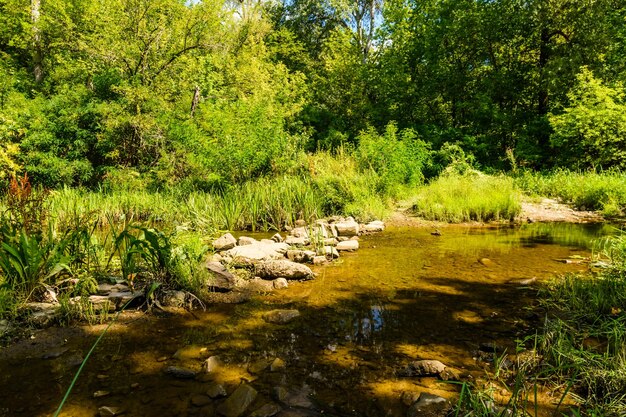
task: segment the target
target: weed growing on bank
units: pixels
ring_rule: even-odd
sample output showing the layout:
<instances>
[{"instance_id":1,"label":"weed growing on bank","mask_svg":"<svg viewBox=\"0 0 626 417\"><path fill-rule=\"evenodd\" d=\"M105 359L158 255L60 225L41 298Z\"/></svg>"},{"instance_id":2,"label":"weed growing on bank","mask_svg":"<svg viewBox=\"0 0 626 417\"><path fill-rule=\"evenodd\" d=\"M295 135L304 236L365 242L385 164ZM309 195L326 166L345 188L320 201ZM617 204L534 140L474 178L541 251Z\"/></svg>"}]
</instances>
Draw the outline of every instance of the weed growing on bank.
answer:
<instances>
[{"instance_id":1,"label":"weed growing on bank","mask_svg":"<svg viewBox=\"0 0 626 417\"><path fill-rule=\"evenodd\" d=\"M571 204L578 209L589 210L599 210L604 215L610 217L623 215L626 208L626 174L619 171L591 172L576 172L565 170L558 170L551 173L541 173L529 171L524 171L515 177L515 184L523 191L533 196L538 196L556 198L566 203Z\"/></svg>"},{"instance_id":2,"label":"weed growing on bank","mask_svg":"<svg viewBox=\"0 0 626 417\"><path fill-rule=\"evenodd\" d=\"M457 174L453 173L441 176L426 186L418 190L413 199L413 210L415 214L429 220L435 220L454 223L472 221L512 220L521 212L520 194L516 189L512 179L504 176L488 176L475 171L471 171L465 174Z\"/></svg>"}]
</instances>

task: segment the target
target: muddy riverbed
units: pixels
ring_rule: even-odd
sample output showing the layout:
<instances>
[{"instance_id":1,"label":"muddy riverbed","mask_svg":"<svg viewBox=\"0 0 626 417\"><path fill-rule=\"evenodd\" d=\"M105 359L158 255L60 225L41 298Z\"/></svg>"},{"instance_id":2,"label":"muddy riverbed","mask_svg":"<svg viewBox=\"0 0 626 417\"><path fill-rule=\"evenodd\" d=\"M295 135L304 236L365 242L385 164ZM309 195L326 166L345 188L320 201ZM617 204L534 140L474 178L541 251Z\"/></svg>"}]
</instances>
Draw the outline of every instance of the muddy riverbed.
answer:
<instances>
[{"instance_id":1,"label":"muddy riverbed","mask_svg":"<svg viewBox=\"0 0 626 417\"><path fill-rule=\"evenodd\" d=\"M230 395L243 383L258 393L242 415L263 415L302 416L406 416L402 393L426 392L452 399L458 397L459 385L443 382L434 377L399 377L398 372L414 359L437 359L455 370L462 380L473 381L485 379L493 364L478 352L481 344L495 344L513 353L516 338L540 326L542 313L534 309L536 286L557 274L585 270L588 264L577 260L590 257L591 241L611 231L607 226L535 223L521 227L485 227L445 226L437 237L430 228L391 227L381 234L362 237L359 251L342 257L340 262L316 268L316 280L291 283L288 289L260 296L245 304L207 306L206 311L151 314L127 311L95 349L61 415L78 417L98 415L99 407L110 406L130 416L212 416L224 411L219 385ZM0 350L0 416L48 416L53 414L80 363L105 325L35 330L30 337ZM297 309L302 315L282 326L265 322L262 315L273 309ZM197 372L194 378L183 379L164 372L173 366ZM541 408L549 409L552 400L548 394L541 396ZM206 358L214 357L206 373Z\"/></svg>"}]
</instances>

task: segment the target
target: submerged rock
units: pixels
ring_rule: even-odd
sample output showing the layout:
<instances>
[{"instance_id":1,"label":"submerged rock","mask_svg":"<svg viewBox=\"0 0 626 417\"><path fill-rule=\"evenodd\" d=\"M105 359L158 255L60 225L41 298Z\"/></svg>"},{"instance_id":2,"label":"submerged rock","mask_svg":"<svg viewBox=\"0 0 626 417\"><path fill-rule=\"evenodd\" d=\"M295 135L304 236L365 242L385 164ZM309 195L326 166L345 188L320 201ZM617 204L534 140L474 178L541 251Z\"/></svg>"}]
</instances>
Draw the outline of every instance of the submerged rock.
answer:
<instances>
[{"instance_id":1,"label":"submerged rock","mask_svg":"<svg viewBox=\"0 0 626 417\"><path fill-rule=\"evenodd\" d=\"M217 408L217 412L221 415L227 417L238 417L242 415L256 398L258 394L256 390L247 384L244 383L239 386L228 399Z\"/></svg>"},{"instance_id":2,"label":"submerged rock","mask_svg":"<svg viewBox=\"0 0 626 417\"><path fill-rule=\"evenodd\" d=\"M283 409L275 403L267 403L256 410L250 414L250 417L272 417L278 414Z\"/></svg>"},{"instance_id":3,"label":"submerged rock","mask_svg":"<svg viewBox=\"0 0 626 417\"><path fill-rule=\"evenodd\" d=\"M227 393L223 385L215 383L213 383L207 388L206 395L213 399L225 397L227 396Z\"/></svg>"},{"instance_id":4,"label":"submerged rock","mask_svg":"<svg viewBox=\"0 0 626 417\"><path fill-rule=\"evenodd\" d=\"M283 289L288 287L289 286L288 281L284 278L277 278L272 281L274 289Z\"/></svg>"},{"instance_id":5,"label":"submerged rock","mask_svg":"<svg viewBox=\"0 0 626 417\"><path fill-rule=\"evenodd\" d=\"M419 398L420 399L410 407L407 413L407 417L442 417L446 416L451 406L450 402L446 399L429 393L422 393Z\"/></svg>"},{"instance_id":6,"label":"submerged rock","mask_svg":"<svg viewBox=\"0 0 626 417\"><path fill-rule=\"evenodd\" d=\"M309 279L313 278L313 273L311 269L305 265L286 260L272 260L257 264L256 271L259 276L263 278L279 278L281 277L287 279Z\"/></svg>"},{"instance_id":7,"label":"submerged rock","mask_svg":"<svg viewBox=\"0 0 626 417\"><path fill-rule=\"evenodd\" d=\"M268 312L263 315L263 318L266 322L276 324L285 324L300 316L300 311L293 309L291 310L273 310Z\"/></svg>"},{"instance_id":8,"label":"submerged rock","mask_svg":"<svg viewBox=\"0 0 626 417\"><path fill-rule=\"evenodd\" d=\"M124 409L120 407L103 406L98 408L98 412L100 417L111 417L118 416L126 413Z\"/></svg>"},{"instance_id":9,"label":"submerged rock","mask_svg":"<svg viewBox=\"0 0 626 417\"><path fill-rule=\"evenodd\" d=\"M196 372L192 370L185 368L173 366L169 366L165 369L165 373L179 379L191 379L195 378L196 374Z\"/></svg>"},{"instance_id":10,"label":"submerged rock","mask_svg":"<svg viewBox=\"0 0 626 417\"><path fill-rule=\"evenodd\" d=\"M213 247L217 251L222 251L230 249L236 247L237 241L232 234L227 233L212 242Z\"/></svg>"}]
</instances>

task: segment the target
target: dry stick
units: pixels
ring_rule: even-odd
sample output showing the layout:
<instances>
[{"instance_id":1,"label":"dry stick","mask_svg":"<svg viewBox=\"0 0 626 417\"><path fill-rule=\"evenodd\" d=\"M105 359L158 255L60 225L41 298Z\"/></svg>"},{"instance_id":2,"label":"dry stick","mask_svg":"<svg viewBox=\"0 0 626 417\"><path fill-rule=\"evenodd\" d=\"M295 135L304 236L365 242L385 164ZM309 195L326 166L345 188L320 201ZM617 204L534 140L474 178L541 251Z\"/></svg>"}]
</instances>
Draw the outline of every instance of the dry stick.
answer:
<instances>
[{"instance_id":1,"label":"dry stick","mask_svg":"<svg viewBox=\"0 0 626 417\"><path fill-rule=\"evenodd\" d=\"M53 417L58 417L74 386L85 365L92 354L96 347L112 325L117 321L120 315L129 304L134 300L129 300L116 314L115 318L113 319L103 331L93 345L86 356L83 360L72 381L65 394L59 406L53 415Z\"/></svg>"}]
</instances>

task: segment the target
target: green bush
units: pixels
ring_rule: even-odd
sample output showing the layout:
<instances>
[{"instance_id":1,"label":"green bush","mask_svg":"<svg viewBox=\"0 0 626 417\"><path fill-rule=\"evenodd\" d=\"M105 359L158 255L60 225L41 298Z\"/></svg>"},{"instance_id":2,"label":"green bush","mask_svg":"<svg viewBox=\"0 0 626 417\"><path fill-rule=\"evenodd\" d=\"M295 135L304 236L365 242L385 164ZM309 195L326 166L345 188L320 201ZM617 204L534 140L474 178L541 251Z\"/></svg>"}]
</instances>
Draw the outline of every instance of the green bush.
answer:
<instances>
[{"instance_id":1,"label":"green bush","mask_svg":"<svg viewBox=\"0 0 626 417\"><path fill-rule=\"evenodd\" d=\"M562 113L550 115L550 122L554 132L551 138L551 145L558 150L560 162L567 166L579 168L607 168L611 167L626 168L626 103L622 84L618 84L613 87L605 85L588 69L584 67L577 77L576 85L568 94L569 106L564 109Z\"/></svg>"}]
</instances>

